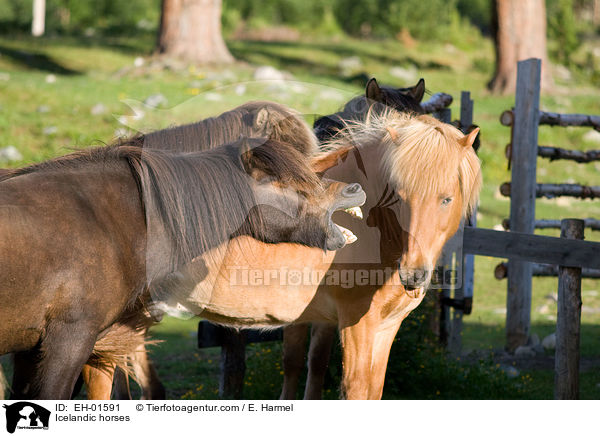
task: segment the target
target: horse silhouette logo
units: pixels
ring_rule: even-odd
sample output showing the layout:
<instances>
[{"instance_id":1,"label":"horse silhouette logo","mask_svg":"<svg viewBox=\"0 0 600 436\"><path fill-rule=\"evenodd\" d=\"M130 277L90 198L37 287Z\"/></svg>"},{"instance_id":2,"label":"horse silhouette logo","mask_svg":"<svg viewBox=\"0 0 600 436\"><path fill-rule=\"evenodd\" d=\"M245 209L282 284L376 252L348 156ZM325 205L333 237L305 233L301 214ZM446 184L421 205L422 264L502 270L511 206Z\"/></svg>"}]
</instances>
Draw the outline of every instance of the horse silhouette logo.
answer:
<instances>
[{"instance_id":1,"label":"horse silhouette logo","mask_svg":"<svg viewBox=\"0 0 600 436\"><path fill-rule=\"evenodd\" d=\"M24 402L17 402L10 405L2 405L6 410L6 428L9 433L14 433L17 428L22 429L48 429L50 416L51 412L48 410L34 403L22 401Z\"/></svg>"}]
</instances>

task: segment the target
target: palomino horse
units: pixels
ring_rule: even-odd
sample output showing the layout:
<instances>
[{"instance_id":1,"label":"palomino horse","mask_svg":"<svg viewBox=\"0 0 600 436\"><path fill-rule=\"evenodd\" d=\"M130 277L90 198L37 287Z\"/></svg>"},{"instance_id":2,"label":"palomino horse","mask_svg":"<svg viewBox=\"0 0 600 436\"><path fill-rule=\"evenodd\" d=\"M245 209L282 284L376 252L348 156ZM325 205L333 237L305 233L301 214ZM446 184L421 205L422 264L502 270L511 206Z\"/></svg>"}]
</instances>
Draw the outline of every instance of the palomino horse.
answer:
<instances>
[{"instance_id":1,"label":"palomino horse","mask_svg":"<svg viewBox=\"0 0 600 436\"><path fill-rule=\"evenodd\" d=\"M364 97L356 97L348 102L340 112L317 119L314 124L314 130L321 142L329 141L350 121L365 120L369 113L382 111L391 108L403 112L419 114L423 113L420 103L425 93L425 80L421 78L415 86L404 88L380 87L374 77L367 84ZM324 381L336 332L336 325L324 323L313 323L311 330L310 346L308 354L308 373L304 395L304 399L320 399ZM305 353L308 324L295 324L284 328L283 351L283 358L284 380L280 399L295 399L299 381L305 365Z\"/></svg>"},{"instance_id":2,"label":"palomino horse","mask_svg":"<svg viewBox=\"0 0 600 436\"><path fill-rule=\"evenodd\" d=\"M347 185L337 182L324 186L308 165L305 156L288 144L271 141L246 139L204 152L176 154L127 146L104 147L72 154L40 164L4 173L0 182L0 249L5 253L0 272L0 354L15 353L15 375L12 388L15 398L69 399L80 371L93 352L110 353L110 349L98 347L99 342L123 344L118 333L120 326L128 324L132 306L136 315L145 302L150 281L157 281L201 255L209 263L218 263L218 247L226 245L232 236L248 236L267 243L290 241L330 250L342 247L347 240L331 219L333 211L362 204L365 195L357 184Z\"/></svg>"},{"instance_id":3,"label":"palomino horse","mask_svg":"<svg viewBox=\"0 0 600 436\"><path fill-rule=\"evenodd\" d=\"M340 132L328 146L335 150L316 157L313 168L336 180L361 181L367 193L368 222L355 220L346 215L339 216L343 225L359 236L357 242L334 253L292 244L268 244L243 236L227 244L222 264L210 266L202 255L165 280L165 288L179 291L163 293L158 283L154 298L215 322L236 327L272 327L296 323L317 322L337 325L340 330L343 359L343 395L349 399L377 399L381 397L389 352L394 337L402 321L422 300L436 261L444 244L456 231L461 220L476 203L481 183L479 161L472 148L477 131L465 136L457 129L427 116L416 117L389 110L369 117L363 122L355 122Z\"/></svg>"}]
</instances>

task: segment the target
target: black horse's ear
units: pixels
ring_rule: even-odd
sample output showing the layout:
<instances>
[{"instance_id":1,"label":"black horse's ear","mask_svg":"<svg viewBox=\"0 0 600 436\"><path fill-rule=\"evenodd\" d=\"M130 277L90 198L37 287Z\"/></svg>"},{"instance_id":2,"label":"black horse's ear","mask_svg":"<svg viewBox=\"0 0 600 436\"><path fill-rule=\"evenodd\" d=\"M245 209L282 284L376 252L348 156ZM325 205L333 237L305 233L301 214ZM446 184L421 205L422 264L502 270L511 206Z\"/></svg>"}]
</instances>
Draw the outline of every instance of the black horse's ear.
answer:
<instances>
[{"instance_id":1,"label":"black horse's ear","mask_svg":"<svg viewBox=\"0 0 600 436\"><path fill-rule=\"evenodd\" d=\"M420 102L422 101L425 91L425 82L423 78L421 78L416 85L410 88L409 89L409 94L413 97L415 101Z\"/></svg>"},{"instance_id":2,"label":"black horse's ear","mask_svg":"<svg viewBox=\"0 0 600 436\"><path fill-rule=\"evenodd\" d=\"M375 78L371 78L368 82L366 86L366 98L374 101L381 102L383 98L381 89L378 84Z\"/></svg>"}]
</instances>

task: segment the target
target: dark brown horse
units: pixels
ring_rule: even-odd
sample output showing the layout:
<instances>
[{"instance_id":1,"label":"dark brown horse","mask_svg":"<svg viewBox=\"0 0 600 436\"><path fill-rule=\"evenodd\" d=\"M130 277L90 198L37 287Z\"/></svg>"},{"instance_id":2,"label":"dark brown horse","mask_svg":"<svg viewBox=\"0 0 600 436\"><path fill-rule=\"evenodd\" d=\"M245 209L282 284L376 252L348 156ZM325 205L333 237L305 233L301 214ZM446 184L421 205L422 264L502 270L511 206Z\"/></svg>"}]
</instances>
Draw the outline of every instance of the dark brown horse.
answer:
<instances>
[{"instance_id":1,"label":"dark brown horse","mask_svg":"<svg viewBox=\"0 0 600 436\"><path fill-rule=\"evenodd\" d=\"M288 144L267 140L241 140L206 152L176 154L129 146L110 146L81 152L3 174L0 179L0 249L5 255L0 262L0 355L14 352L16 369L12 387L15 398L68 399L82 367L97 349L97 343L119 324L125 324L128 312L143 302L152 280L157 280L200 255L206 255L235 235L247 235L267 243L289 241L333 250L344 245L345 237L329 218L335 209L361 205L365 195L358 185L334 183L324 186L309 166L304 155Z\"/></svg>"}]
</instances>

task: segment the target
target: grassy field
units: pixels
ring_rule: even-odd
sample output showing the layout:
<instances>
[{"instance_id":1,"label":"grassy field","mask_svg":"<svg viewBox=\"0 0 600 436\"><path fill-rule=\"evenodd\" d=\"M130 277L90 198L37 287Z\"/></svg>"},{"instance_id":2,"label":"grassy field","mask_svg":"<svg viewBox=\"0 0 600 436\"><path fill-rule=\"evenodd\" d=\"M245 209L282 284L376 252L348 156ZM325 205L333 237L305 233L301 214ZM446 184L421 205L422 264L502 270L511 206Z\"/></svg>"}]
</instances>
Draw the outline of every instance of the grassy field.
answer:
<instances>
[{"instance_id":1,"label":"grassy field","mask_svg":"<svg viewBox=\"0 0 600 436\"><path fill-rule=\"evenodd\" d=\"M172 69L156 68L151 59L153 37L148 35L136 39L118 38L92 39L47 38L39 40L0 37L0 147L14 145L23 156L23 160L9 165L17 166L50 158L78 148L107 143L136 130L147 131L216 114L252 99L270 99L296 107L310 122L315 114L331 113L352 96L362 93L361 85L352 77L363 70L385 84L408 87L424 76L430 93L442 91L453 95L458 102L461 90L469 90L475 102L475 121L482 129L481 156L484 182L478 217L479 227L493 228L508 216L509 202L498 194L498 186L511 177L503 154L511 132L497 121L500 113L513 105L514 96L492 96L484 89L493 69L493 51L490 41L476 37L461 47L445 44L418 44L408 48L395 41L375 41L306 39L300 42L227 41L239 63L223 69ZM216 398L219 355L217 350L196 350L194 336L196 321L169 319L155 328L156 336L166 341L153 351L171 398ZM504 342L506 284L493 279L493 269L500 259L478 257L476 261L476 282L473 314L465 318L464 350L502 349ZM569 76L556 75L554 90L542 96L542 109L560 112L600 113L600 92L575 74ZM252 398L276 398L280 389L281 375L279 345L249 347L246 395ZM583 280L582 355L588 359L600 358L600 288L597 281ZM542 338L553 331L556 318L556 278L534 279L532 310L532 332ZM579 165L565 162L550 162L539 159L538 178L540 182L600 184L600 164ZM600 217L600 202L560 199L537 201L538 218ZM520 373L523 381L512 398L552 398L552 372L546 369L533 369ZM599 148L583 139L585 129L541 127L539 143L577 149ZM255 67L269 64L287 72L292 79L286 86L252 82ZM592 366L583 373L582 397L600 399L600 370ZM161 93L168 102L156 110L142 105L146 97ZM357 57L352 68L342 68L348 57ZM335 398L338 392L331 383L326 397ZM585 238L599 240L598 236L589 231ZM439 398L453 397L452 392L441 392ZM455 115L459 107L457 101L451 106Z\"/></svg>"}]
</instances>

